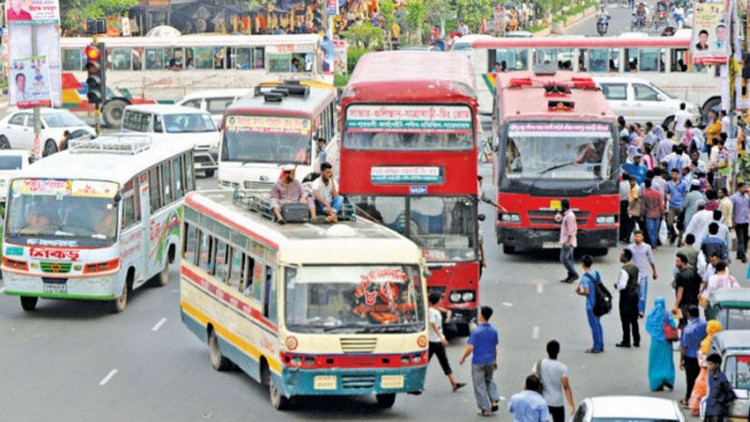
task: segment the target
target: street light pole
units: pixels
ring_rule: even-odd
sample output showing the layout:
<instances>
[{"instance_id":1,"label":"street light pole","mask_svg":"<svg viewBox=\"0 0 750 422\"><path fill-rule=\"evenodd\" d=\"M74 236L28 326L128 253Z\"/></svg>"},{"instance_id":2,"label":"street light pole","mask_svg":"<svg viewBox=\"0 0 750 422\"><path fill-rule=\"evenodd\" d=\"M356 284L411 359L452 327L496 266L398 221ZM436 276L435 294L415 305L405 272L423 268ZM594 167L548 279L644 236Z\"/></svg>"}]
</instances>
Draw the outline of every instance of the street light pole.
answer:
<instances>
[{"instance_id":1,"label":"street light pole","mask_svg":"<svg viewBox=\"0 0 750 422\"><path fill-rule=\"evenodd\" d=\"M34 149L33 154L35 159L39 159L42 155L41 146L41 115L39 106L35 106L33 109L34 137ZM31 40L32 56L36 56L38 52L37 29L37 25L31 25Z\"/></svg>"}]
</instances>

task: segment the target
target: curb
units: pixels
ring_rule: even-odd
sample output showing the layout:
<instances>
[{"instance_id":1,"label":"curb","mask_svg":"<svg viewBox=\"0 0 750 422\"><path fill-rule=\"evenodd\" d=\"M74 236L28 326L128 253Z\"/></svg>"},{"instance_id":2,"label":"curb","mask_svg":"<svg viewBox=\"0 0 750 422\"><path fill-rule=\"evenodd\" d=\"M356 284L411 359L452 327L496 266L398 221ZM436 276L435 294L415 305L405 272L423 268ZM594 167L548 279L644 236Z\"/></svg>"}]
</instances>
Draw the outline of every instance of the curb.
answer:
<instances>
[{"instance_id":1,"label":"curb","mask_svg":"<svg viewBox=\"0 0 750 422\"><path fill-rule=\"evenodd\" d=\"M581 15L569 22L562 28L565 30L577 24L595 14L598 7L594 5L585 10ZM552 29L551 24L549 27L533 34L533 37L547 37L552 35ZM553 34L558 36L560 34Z\"/></svg>"}]
</instances>

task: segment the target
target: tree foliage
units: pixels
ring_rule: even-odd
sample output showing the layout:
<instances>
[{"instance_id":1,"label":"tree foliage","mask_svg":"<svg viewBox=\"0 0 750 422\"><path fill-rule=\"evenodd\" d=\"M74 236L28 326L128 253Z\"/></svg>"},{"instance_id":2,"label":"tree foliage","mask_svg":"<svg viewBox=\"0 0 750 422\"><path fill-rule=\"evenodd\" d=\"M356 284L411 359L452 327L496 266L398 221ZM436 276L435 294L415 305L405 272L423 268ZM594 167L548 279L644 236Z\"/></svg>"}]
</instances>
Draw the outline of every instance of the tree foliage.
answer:
<instances>
[{"instance_id":1,"label":"tree foliage","mask_svg":"<svg viewBox=\"0 0 750 422\"><path fill-rule=\"evenodd\" d=\"M360 24L351 26L341 34L346 40L348 40L351 46L357 46L367 48L372 48L375 46L383 46L384 34L382 29L373 25L368 21L364 21Z\"/></svg>"},{"instance_id":2,"label":"tree foliage","mask_svg":"<svg viewBox=\"0 0 750 422\"><path fill-rule=\"evenodd\" d=\"M422 0L409 0L406 4L406 11L405 24L408 37L411 40L415 38L421 43L422 31L427 15L427 8L425 4Z\"/></svg>"},{"instance_id":3,"label":"tree foliage","mask_svg":"<svg viewBox=\"0 0 750 422\"><path fill-rule=\"evenodd\" d=\"M490 19L493 15L493 0L453 0L453 4L455 12L459 20L464 20L466 24L473 33L479 32L483 19Z\"/></svg>"},{"instance_id":4,"label":"tree foliage","mask_svg":"<svg viewBox=\"0 0 750 422\"><path fill-rule=\"evenodd\" d=\"M101 19L113 16L126 16L129 9L137 5L139 0L60 0L60 9L62 12L61 21L61 25L64 30L71 31L82 31L85 23L87 19Z\"/></svg>"}]
</instances>

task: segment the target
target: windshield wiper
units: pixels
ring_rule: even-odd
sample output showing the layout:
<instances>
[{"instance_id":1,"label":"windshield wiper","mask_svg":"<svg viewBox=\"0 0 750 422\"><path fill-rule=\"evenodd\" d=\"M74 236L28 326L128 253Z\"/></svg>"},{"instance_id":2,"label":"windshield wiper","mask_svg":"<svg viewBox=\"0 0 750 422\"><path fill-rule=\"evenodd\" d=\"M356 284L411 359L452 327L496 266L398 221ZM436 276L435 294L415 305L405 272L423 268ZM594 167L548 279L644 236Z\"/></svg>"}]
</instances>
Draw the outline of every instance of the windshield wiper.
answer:
<instances>
[{"instance_id":1,"label":"windshield wiper","mask_svg":"<svg viewBox=\"0 0 750 422\"><path fill-rule=\"evenodd\" d=\"M74 236L75 234L70 232L66 232L61 230L57 230L54 234L56 236Z\"/></svg>"},{"instance_id":2,"label":"windshield wiper","mask_svg":"<svg viewBox=\"0 0 750 422\"><path fill-rule=\"evenodd\" d=\"M547 168L537 173L537 177L533 180L529 188L530 191L534 188L537 182L547 173L554 170L572 165L577 164L576 160L571 162L568 162L555 165Z\"/></svg>"},{"instance_id":3,"label":"windshield wiper","mask_svg":"<svg viewBox=\"0 0 750 422\"><path fill-rule=\"evenodd\" d=\"M411 331L420 327L420 323L414 322L416 323L409 323L388 325L376 326L371 326L371 332L396 333L406 333Z\"/></svg>"},{"instance_id":4,"label":"windshield wiper","mask_svg":"<svg viewBox=\"0 0 750 422\"><path fill-rule=\"evenodd\" d=\"M339 329L365 329L362 333L370 332L368 328L373 328L366 323L362 324L362 323L353 324L345 324L334 326L327 327L323 327L324 332L330 332Z\"/></svg>"}]
</instances>

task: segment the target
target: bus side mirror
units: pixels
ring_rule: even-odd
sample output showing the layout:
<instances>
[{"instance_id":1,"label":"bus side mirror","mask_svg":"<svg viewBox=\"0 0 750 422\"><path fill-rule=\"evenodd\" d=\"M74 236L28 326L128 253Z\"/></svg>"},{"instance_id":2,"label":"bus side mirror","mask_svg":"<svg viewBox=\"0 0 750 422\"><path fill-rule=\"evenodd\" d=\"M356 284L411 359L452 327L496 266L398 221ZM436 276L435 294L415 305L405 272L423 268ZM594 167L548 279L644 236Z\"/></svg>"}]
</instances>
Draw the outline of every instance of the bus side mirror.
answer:
<instances>
[{"instance_id":1,"label":"bus side mirror","mask_svg":"<svg viewBox=\"0 0 750 422\"><path fill-rule=\"evenodd\" d=\"M422 274L423 277L428 279L431 275L431 273L427 267L424 267Z\"/></svg>"},{"instance_id":2,"label":"bus side mirror","mask_svg":"<svg viewBox=\"0 0 750 422\"><path fill-rule=\"evenodd\" d=\"M117 204L121 201L122 197L120 193L119 192L114 196L113 200L115 204Z\"/></svg>"}]
</instances>

